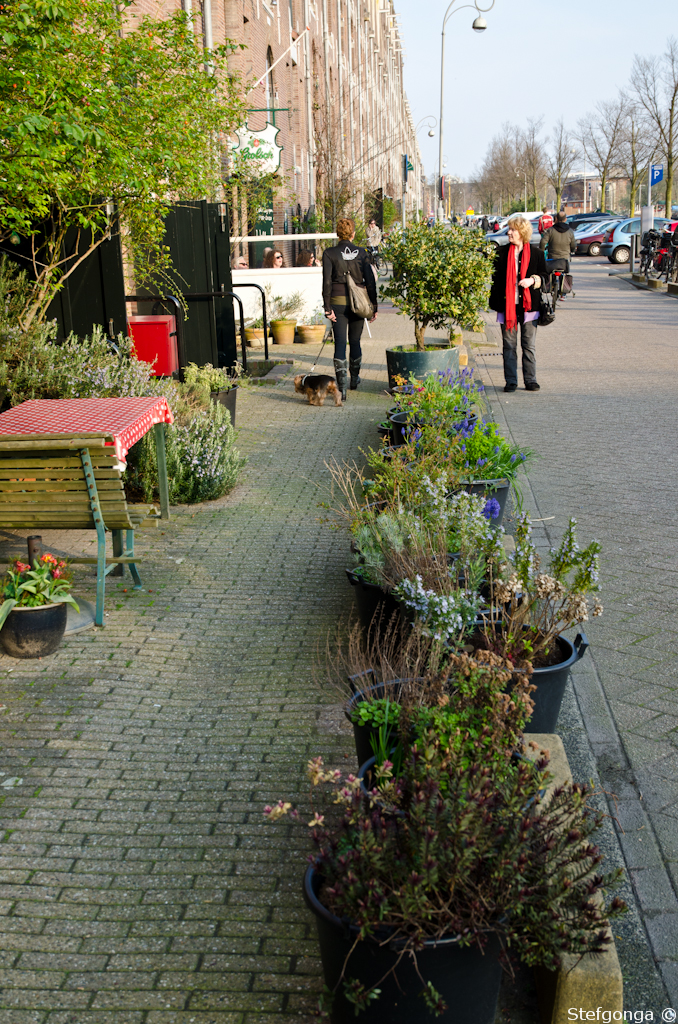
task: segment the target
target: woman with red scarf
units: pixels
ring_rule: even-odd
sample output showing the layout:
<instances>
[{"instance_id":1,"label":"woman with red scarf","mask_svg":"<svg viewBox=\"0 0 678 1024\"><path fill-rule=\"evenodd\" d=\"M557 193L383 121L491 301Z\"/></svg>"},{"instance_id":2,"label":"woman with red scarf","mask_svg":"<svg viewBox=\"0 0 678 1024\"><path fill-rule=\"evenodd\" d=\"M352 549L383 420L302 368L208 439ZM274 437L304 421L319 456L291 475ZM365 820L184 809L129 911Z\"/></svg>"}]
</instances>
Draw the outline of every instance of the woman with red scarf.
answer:
<instances>
[{"instance_id":1,"label":"woman with red scarf","mask_svg":"<svg viewBox=\"0 0 678 1024\"><path fill-rule=\"evenodd\" d=\"M518 333L520 329L523 377L526 391L539 391L540 387L536 379L536 354L535 350L537 323L540 313L542 283L548 279L544 255L537 246L531 246L532 225L525 217L516 216L509 219L508 232L509 244L501 247L497 256L489 301L490 308L497 312L497 320L502 329L505 384L504 392L514 392L518 387L517 356Z\"/></svg>"}]
</instances>

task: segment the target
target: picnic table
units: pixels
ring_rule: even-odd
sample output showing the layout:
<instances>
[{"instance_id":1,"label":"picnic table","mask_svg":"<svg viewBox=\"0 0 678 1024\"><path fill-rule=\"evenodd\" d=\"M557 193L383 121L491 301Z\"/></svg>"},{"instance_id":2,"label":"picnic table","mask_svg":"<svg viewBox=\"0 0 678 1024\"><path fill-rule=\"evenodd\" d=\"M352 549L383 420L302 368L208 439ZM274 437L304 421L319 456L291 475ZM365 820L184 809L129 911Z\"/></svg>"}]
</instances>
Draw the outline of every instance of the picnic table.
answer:
<instances>
[{"instance_id":1,"label":"picnic table","mask_svg":"<svg viewBox=\"0 0 678 1024\"><path fill-rule=\"evenodd\" d=\"M105 578L110 572L123 573L127 564L137 590L141 587L134 551L134 530L139 526L157 526L157 510L151 505L127 504L122 477L130 447L154 428L160 493L160 518L169 519L169 497L164 434L166 424L174 421L166 399L162 397L31 400L0 414L0 524L3 528L96 529L98 541L97 558L77 557L71 561L97 563L97 588L96 625L103 625ZM106 556L106 531L113 535L113 557ZM128 542L124 548L123 532Z\"/></svg>"},{"instance_id":2,"label":"picnic table","mask_svg":"<svg viewBox=\"0 0 678 1024\"><path fill-rule=\"evenodd\" d=\"M35 447L34 442L42 439L51 442L62 439L67 442L64 447L72 448L87 447L76 443L104 435L108 438L106 446L112 445L120 463L125 466L128 449L154 427L158 470L161 518L169 519L169 497L164 434L165 424L174 422L166 398L160 397L91 398L81 399L29 400L0 414L0 436L7 441L26 441L25 448Z\"/></svg>"}]
</instances>

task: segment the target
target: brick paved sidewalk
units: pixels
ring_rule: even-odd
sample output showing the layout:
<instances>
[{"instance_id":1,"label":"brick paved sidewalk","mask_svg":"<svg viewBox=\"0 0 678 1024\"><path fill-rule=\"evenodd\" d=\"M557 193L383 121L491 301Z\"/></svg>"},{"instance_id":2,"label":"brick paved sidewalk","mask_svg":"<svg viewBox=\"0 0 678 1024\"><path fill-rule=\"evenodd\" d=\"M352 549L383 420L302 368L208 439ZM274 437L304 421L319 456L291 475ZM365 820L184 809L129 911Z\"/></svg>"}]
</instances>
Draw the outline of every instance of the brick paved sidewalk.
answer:
<instances>
[{"instance_id":1,"label":"brick paved sidewalk","mask_svg":"<svg viewBox=\"0 0 678 1024\"><path fill-rule=\"evenodd\" d=\"M657 1010L662 1004L678 1008L678 705L678 621L675 608L677 556L675 437L678 429L677 345L678 307L672 298L636 291L608 276L609 263L577 260L574 269L577 298L560 305L555 324L538 331L537 375L542 391L504 395L501 355L478 356L478 364L490 384L490 398L508 436L539 453L531 471L525 501L534 519L543 519L544 545L559 538L571 513L577 517L582 544L595 537L602 543L603 617L586 625L592 648L575 670L565 745L598 775L606 792L617 796L608 802L640 912L637 929L633 927L633 915L621 923L618 949L625 975L628 1008Z\"/></svg>"},{"instance_id":2,"label":"brick paved sidewalk","mask_svg":"<svg viewBox=\"0 0 678 1024\"><path fill-rule=\"evenodd\" d=\"M205 505L178 508L163 531L139 531L143 593L135 593L128 580L108 580L105 628L67 638L60 652L39 662L19 662L0 655L0 816L0 1024L250 1024L309 1019L319 981L315 926L302 904L301 882L307 850L305 830L265 824L261 810L271 800L306 794L304 767L309 756L354 757L353 743L330 695L317 689L312 678L317 643L351 607L352 593L345 577L348 539L318 522L327 479L325 459L358 457L358 448L377 442L375 427L386 409L384 343L406 325L386 311L366 348L364 383L343 409L309 407L288 384L238 397L239 445L250 461L240 485L229 497ZM46 546L73 553L91 543L91 534L44 535ZM93 570L78 568L76 593L93 596ZM290 353L310 366L319 349L296 345ZM4 549L20 550L22 542L3 534ZM330 345L321 366L332 367Z\"/></svg>"}]
</instances>

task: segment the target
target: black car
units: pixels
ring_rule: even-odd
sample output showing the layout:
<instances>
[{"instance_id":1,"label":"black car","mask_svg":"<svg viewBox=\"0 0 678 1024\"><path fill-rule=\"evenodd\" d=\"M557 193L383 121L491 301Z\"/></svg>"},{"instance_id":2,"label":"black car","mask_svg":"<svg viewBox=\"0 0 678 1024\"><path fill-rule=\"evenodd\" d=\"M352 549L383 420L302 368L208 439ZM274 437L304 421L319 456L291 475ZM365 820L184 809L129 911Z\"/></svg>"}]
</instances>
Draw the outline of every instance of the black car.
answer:
<instances>
[{"instance_id":1,"label":"black car","mask_svg":"<svg viewBox=\"0 0 678 1024\"><path fill-rule=\"evenodd\" d=\"M598 221L609 221L616 218L621 220L621 216L612 212L598 210L592 213L579 213L569 216L567 219L568 224L575 230L578 223L592 223Z\"/></svg>"}]
</instances>

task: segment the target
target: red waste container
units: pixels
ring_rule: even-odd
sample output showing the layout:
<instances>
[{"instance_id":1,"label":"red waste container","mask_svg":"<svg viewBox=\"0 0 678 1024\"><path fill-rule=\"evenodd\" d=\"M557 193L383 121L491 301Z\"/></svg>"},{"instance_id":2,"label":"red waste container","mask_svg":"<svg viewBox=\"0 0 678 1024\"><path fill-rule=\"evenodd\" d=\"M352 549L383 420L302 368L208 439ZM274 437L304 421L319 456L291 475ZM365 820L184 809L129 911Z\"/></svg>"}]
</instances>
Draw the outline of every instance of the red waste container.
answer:
<instances>
[{"instance_id":1,"label":"red waste container","mask_svg":"<svg viewBox=\"0 0 678 1024\"><path fill-rule=\"evenodd\" d=\"M155 376L169 376L178 371L179 367L175 317L170 315L137 315L128 317L129 335L133 340L135 353L139 359L153 364L153 371Z\"/></svg>"}]
</instances>

